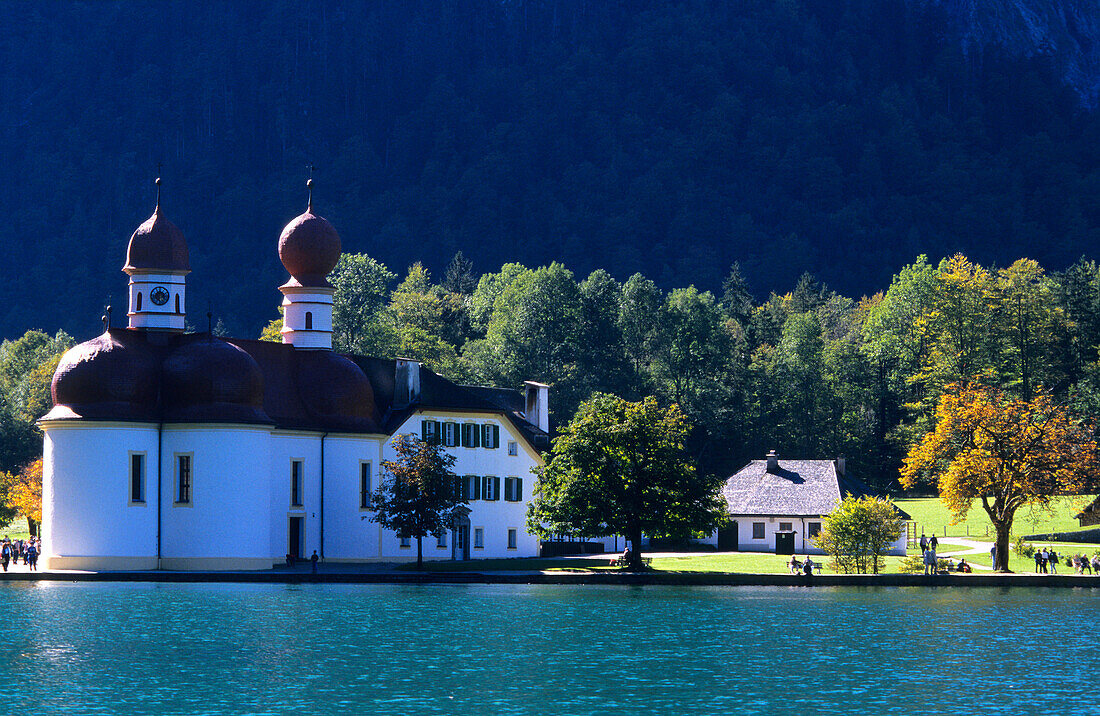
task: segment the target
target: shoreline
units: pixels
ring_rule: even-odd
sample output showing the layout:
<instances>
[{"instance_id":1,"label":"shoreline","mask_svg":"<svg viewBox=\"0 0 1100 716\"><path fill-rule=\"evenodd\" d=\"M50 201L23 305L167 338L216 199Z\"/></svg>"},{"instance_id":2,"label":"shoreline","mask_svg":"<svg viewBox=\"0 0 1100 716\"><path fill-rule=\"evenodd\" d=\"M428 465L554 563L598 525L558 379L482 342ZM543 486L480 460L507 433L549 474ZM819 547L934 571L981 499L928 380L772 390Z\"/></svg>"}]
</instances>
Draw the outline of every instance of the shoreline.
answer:
<instances>
[{"instance_id":1,"label":"shoreline","mask_svg":"<svg viewBox=\"0 0 1100 716\"><path fill-rule=\"evenodd\" d=\"M351 584L530 584L562 585L662 586L899 587L1007 587L1100 588L1100 576L1020 573L1008 574L943 574L931 576L920 574L835 574L813 575L683 572L622 573L522 572L324 572L319 573L280 571L248 572L178 572L172 571L82 572L47 571L39 572L9 572L0 574L0 582L148 582L152 583Z\"/></svg>"}]
</instances>

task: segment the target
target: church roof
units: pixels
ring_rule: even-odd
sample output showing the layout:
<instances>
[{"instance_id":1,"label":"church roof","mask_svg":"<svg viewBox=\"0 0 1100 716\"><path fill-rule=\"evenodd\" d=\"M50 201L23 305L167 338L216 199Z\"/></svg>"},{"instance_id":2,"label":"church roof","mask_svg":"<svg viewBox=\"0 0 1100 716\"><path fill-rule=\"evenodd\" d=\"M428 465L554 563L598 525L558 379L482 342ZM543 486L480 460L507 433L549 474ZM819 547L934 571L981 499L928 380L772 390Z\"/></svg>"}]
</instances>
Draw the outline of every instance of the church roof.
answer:
<instances>
[{"instance_id":1,"label":"church roof","mask_svg":"<svg viewBox=\"0 0 1100 716\"><path fill-rule=\"evenodd\" d=\"M420 398L413 405L394 407L396 360L343 355L329 351L300 350L288 344L246 339L227 339L207 334L178 334L114 328L96 338L76 346L63 356L52 386L55 406L43 420L81 419L138 422L224 422L265 424L286 429L326 432L393 434L416 410L436 409L500 414L509 419L533 446L545 445L546 434L524 419L520 391L459 385L420 365ZM231 370L222 371L216 356L232 358ZM126 377L140 376L138 385Z\"/></svg>"}]
</instances>

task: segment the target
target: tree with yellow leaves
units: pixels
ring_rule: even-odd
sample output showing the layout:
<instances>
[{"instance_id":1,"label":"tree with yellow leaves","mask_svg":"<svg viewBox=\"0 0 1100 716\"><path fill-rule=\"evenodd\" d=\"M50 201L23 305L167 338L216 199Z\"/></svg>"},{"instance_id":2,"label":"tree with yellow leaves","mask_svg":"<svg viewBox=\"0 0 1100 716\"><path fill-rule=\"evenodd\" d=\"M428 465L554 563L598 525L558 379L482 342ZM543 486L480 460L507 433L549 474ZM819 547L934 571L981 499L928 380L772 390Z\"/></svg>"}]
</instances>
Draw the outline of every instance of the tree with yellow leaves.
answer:
<instances>
[{"instance_id":1,"label":"tree with yellow leaves","mask_svg":"<svg viewBox=\"0 0 1100 716\"><path fill-rule=\"evenodd\" d=\"M30 535L34 536L38 535L38 526L41 522L42 516L42 459L38 458L27 465L18 473L13 476L13 480L8 493L8 505L17 512L27 518Z\"/></svg>"},{"instance_id":2,"label":"tree with yellow leaves","mask_svg":"<svg viewBox=\"0 0 1100 716\"><path fill-rule=\"evenodd\" d=\"M957 520L966 515L974 498L979 498L996 531L996 570L1008 572L1009 536L1016 511L1026 505L1046 505L1055 494L1075 494L1094 483L1100 473L1098 447L1091 426L1077 422L1066 409L1041 390L1029 400L1009 397L997 389L975 384L949 385L942 395L935 416L935 428L910 450L900 474L903 487L912 487L923 474L938 478L940 496Z\"/></svg>"}]
</instances>

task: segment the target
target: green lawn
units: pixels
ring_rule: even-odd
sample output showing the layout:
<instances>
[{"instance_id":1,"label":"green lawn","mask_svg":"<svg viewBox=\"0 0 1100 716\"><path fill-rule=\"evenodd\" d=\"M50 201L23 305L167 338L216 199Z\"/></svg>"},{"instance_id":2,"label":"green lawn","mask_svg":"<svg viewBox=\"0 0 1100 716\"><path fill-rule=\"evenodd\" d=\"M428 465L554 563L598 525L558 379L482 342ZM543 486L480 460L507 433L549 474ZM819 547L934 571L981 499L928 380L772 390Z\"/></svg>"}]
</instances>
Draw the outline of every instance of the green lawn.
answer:
<instances>
[{"instance_id":1,"label":"green lawn","mask_svg":"<svg viewBox=\"0 0 1100 716\"><path fill-rule=\"evenodd\" d=\"M0 530L0 538L7 537L12 540L25 539L29 539L29 529L26 519L22 517L18 517Z\"/></svg>"},{"instance_id":2,"label":"green lawn","mask_svg":"<svg viewBox=\"0 0 1100 716\"><path fill-rule=\"evenodd\" d=\"M923 531L929 535L935 533L938 537L955 536L993 540L994 533L988 517L981 505L980 500L975 500L965 520L952 526L950 513L939 498L899 498L894 501L900 508L910 514L911 518L918 523L917 536ZM1096 496L1089 495L1056 498L1049 509L1037 508L1023 508L1017 513L1013 526L1013 536L1043 532L1062 532L1080 529L1074 516Z\"/></svg>"}]
</instances>

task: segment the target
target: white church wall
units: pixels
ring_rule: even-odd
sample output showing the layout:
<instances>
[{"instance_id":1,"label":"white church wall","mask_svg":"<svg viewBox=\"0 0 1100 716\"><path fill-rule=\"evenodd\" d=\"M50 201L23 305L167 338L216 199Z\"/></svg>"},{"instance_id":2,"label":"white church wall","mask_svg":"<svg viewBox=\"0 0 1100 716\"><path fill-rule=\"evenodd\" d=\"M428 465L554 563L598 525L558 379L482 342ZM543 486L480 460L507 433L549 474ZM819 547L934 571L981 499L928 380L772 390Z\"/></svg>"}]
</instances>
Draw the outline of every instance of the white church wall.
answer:
<instances>
[{"instance_id":1,"label":"white church wall","mask_svg":"<svg viewBox=\"0 0 1100 716\"><path fill-rule=\"evenodd\" d=\"M272 504L270 488L271 462L269 429L261 426L227 425L166 425L164 429L162 460L164 491L162 498L162 565L169 569L262 569L272 567L269 524ZM190 458L191 486L188 502L180 502L180 457Z\"/></svg>"},{"instance_id":2,"label":"white church wall","mask_svg":"<svg viewBox=\"0 0 1100 716\"><path fill-rule=\"evenodd\" d=\"M369 520L372 512L361 507L361 487L362 465L369 464L370 491L377 489L380 466L383 436L329 435L325 441L325 523L324 556L326 561L366 561L379 559L380 527Z\"/></svg>"},{"instance_id":3,"label":"white church wall","mask_svg":"<svg viewBox=\"0 0 1100 716\"><path fill-rule=\"evenodd\" d=\"M66 423L44 424L42 541L44 566L49 569L83 569L100 570L156 568L156 478L157 426L148 424ZM133 454L144 455L144 501L131 501L131 464Z\"/></svg>"}]
</instances>

